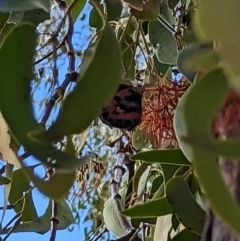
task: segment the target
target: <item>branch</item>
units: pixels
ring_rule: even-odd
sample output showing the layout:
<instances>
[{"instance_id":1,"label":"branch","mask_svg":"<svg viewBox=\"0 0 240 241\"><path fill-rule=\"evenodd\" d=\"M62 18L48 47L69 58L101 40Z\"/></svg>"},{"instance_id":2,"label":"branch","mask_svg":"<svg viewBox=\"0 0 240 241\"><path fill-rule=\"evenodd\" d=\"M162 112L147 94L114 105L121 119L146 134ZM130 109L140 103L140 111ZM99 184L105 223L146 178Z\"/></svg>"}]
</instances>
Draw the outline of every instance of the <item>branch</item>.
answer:
<instances>
[{"instance_id":1,"label":"branch","mask_svg":"<svg viewBox=\"0 0 240 241\"><path fill-rule=\"evenodd\" d=\"M114 177L111 183L110 189L111 193L113 206L115 210L118 220L120 224L124 229L127 235L117 240L123 240L121 241L127 240L129 241L132 236L136 233L136 231L129 222L125 216L121 215L122 208L121 199L119 192L120 184L121 186L122 176L124 175L125 169L123 166L126 158L129 158L127 154L119 150L116 164L114 168ZM141 240L138 235L134 240L137 240L135 241Z\"/></svg>"},{"instance_id":2,"label":"branch","mask_svg":"<svg viewBox=\"0 0 240 241\"><path fill-rule=\"evenodd\" d=\"M78 75L79 74L75 72L75 57L74 50L72 42L72 37L74 28L74 24L71 11L68 11L68 6L65 1L60 0L56 0L59 6L60 10L64 11L66 15L66 18L68 22L68 30L65 37L64 38L63 42L67 50L68 57L69 61L68 73L65 78L61 86L57 88L54 94L50 99L46 105L45 112L42 118L41 123L41 124L45 125L49 117L53 107L56 101L58 100L59 96L59 92L60 90L63 95L68 85L72 82L76 82L77 77Z\"/></svg>"},{"instance_id":3,"label":"branch","mask_svg":"<svg viewBox=\"0 0 240 241\"><path fill-rule=\"evenodd\" d=\"M160 14L157 20L158 22L162 24L162 26L166 28L171 34L175 35L176 33L176 31L173 26L170 25L165 19L166 18L163 18Z\"/></svg>"},{"instance_id":4,"label":"branch","mask_svg":"<svg viewBox=\"0 0 240 241\"><path fill-rule=\"evenodd\" d=\"M53 199L52 202L52 216L50 220L51 222L51 230L50 241L55 241L56 237L57 227L59 223L58 216L57 218L58 210L58 206L57 201L56 203Z\"/></svg>"},{"instance_id":5,"label":"branch","mask_svg":"<svg viewBox=\"0 0 240 241\"><path fill-rule=\"evenodd\" d=\"M232 90L229 94L224 107L220 110L216 119L214 123L214 135L220 139L230 139L235 138L240 139L240 119L239 115L240 103L240 96ZM211 241L215 240L220 241L240 241L240 238L235 235L218 217L209 208L205 224L202 241ZM218 161L221 173L226 184L229 190L235 199L238 204L240 204L240 164L239 160L235 160L228 158L223 157L219 157Z\"/></svg>"}]
</instances>

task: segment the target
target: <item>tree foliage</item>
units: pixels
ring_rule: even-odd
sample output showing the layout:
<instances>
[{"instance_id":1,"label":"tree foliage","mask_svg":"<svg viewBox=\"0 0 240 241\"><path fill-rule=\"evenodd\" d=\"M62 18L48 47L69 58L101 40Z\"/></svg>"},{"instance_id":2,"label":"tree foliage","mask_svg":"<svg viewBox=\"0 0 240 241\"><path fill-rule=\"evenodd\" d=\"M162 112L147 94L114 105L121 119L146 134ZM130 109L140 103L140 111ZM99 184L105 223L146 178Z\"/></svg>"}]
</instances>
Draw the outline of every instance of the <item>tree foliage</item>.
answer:
<instances>
[{"instance_id":1,"label":"tree foliage","mask_svg":"<svg viewBox=\"0 0 240 241\"><path fill-rule=\"evenodd\" d=\"M239 156L240 135L239 114L239 27L238 18L240 3L235 0L228 4L224 1L188 0L150 0L146 1L126 0L87 1L83 0L21 0L1 0L0 5L0 146L2 165L0 172L0 183L4 191L0 233L3 241L19 232L50 233L50 240L56 240L56 232L79 222L91 220L93 227L84 231L87 240L100 240L107 233L119 240L179 241L214 240L240 240L239 178L240 173ZM104 125L99 118L105 106L116 105L115 93L122 84L131 86L141 97L141 121L133 130L128 131ZM90 35L79 50L74 44L77 25L86 18ZM32 196L35 189L50 200L44 215L38 216L37 203ZM5 224L6 214L10 209L16 213L10 222ZM67 62L68 70L63 74L59 64L61 59ZM134 119L134 113L121 113L122 118ZM79 216L80 211L88 209L88 216ZM45 93L35 97L39 87ZM223 236L217 236L222 226Z\"/></svg>"}]
</instances>

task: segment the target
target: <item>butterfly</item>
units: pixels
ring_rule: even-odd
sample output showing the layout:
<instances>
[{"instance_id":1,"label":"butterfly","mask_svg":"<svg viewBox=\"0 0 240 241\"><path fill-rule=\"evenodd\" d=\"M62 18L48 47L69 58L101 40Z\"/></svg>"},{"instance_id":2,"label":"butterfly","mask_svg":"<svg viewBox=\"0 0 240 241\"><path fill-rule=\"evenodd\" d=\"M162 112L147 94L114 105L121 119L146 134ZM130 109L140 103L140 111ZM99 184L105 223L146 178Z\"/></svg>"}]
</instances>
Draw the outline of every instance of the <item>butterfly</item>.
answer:
<instances>
[{"instance_id":1,"label":"butterfly","mask_svg":"<svg viewBox=\"0 0 240 241\"><path fill-rule=\"evenodd\" d=\"M131 85L121 84L118 88L114 96L109 105L103 108L101 113L100 118L102 122L110 127L118 128L122 130L126 130L130 131L134 129L138 125L140 124L142 116L142 95L139 90Z\"/></svg>"}]
</instances>

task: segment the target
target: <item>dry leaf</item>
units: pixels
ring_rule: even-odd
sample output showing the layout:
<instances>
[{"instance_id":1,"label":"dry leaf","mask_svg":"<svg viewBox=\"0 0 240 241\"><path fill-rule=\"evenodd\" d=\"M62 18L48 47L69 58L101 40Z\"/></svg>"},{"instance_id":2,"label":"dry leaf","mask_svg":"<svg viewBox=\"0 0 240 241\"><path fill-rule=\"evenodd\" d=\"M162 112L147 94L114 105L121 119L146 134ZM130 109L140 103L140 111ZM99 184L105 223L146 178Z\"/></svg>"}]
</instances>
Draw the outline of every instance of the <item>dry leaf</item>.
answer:
<instances>
[{"instance_id":1,"label":"dry leaf","mask_svg":"<svg viewBox=\"0 0 240 241\"><path fill-rule=\"evenodd\" d=\"M82 132L80 137L80 141L77 151L79 153L83 147L85 142L90 130L91 126L88 127Z\"/></svg>"},{"instance_id":2,"label":"dry leaf","mask_svg":"<svg viewBox=\"0 0 240 241\"><path fill-rule=\"evenodd\" d=\"M14 151L9 145L11 141L11 138L8 132L9 129L5 120L3 117L1 111L0 114L0 150L1 158L2 160L14 165L15 166L19 168L21 168L21 164L19 159L18 159L17 155Z\"/></svg>"}]
</instances>

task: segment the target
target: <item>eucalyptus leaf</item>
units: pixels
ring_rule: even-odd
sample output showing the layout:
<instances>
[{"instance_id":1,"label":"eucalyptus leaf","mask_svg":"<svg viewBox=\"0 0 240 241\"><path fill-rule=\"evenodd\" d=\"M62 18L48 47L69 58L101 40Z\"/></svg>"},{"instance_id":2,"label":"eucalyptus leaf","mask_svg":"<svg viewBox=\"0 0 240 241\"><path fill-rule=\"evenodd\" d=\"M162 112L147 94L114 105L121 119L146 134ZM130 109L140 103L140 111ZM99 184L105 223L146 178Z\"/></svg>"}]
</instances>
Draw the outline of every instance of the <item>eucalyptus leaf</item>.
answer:
<instances>
[{"instance_id":1,"label":"eucalyptus leaf","mask_svg":"<svg viewBox=\"0 0 240 241\"><path fill-rule=\"evenodd\" d=\"M123 9L123 5L121 0L107 0L105 1L106 5L107 17L108 21L117 21L121 15Z\"/></svg>"},{"instance_id":2,"label":"eucalyptus leaf","mask_svg":"<svg viewBox=\"0 0 240 241\"><path fill-rule=\"evenodd\" d=\"M34 169L30 167L25 167L24 165L25 170L33 183L43 194L52 199L57 200L58 200L66 196L73 185L75 180L76 180L76 172L60 173L56 173L51 176L48 180L44 180L40 178L34 174Z\"/></svg>"},{"instance_id":3,"label":"eucalyptus leaf","mask_svg":"<svg viewBox=\"0 0 240 241\"><path fill-rule=\"evenodd\" d=\"M210 148L210 135L212 122L217 111L220 109L228 91L229 87L227 79L222 69L215 69L206 75L199 81L191 86L188 90L181 98L176 109L174 117L174 127L179 144L184 154L185 154L189 161L192 161L192 151L191 146L187 143L185 139L189 138L194 139L196 145L197 141L201 147L202 140L205 144L209 143Z\"/></svg>"},{"instance_id":4,"label":"eucalyptus leaf","mask_svg":"<svg viewBox=\"0 0 240 241\"><path fill-rule=\"evenodd\" d=\"M1 13L0 11L0 32L1 32L7 22L8 19L10 15L10 13Z\"/></svg>"},{"instance_id":5,"label":"eucalyptus leaf","mask_svg":"<svg viewBox=\"0 0 240 241\"><path fill-rule=\"evenodd\" d=\"M30 191L31 186L30 184L30 180L26 174L23 168L14 171L12 177L12 185L8 200L11 205L15 205L14 206L13 208L16 213L23 211L22 217L21 218L23 222L31 221L38 217L36 209L34 204L32 195L32 191ZM25 198L23 200L23 198L25 194Z\"/></svg>"},{"instance_id":6,"label":"eucalyptus leaf","mask_svg":"<svg viewBox=\"0 0 240 241\"><path fill-rule=\"evenodd\" d=\"M180 0L168 0L168 4L169 8L173 10L177 5L178 4Z\"/></svg>"},{"instance_id":7,"label":"eucalyptus leaf","mask_svg":"<svg viewBox=\"0 0 240 241\"><path fill-rule=\"evenodd\" d=\"M114 206L112 197L109 197L104 204L103 214L104 222L107 228L116 235L120 237L126 234L125 230L121 225L119 222L119 219L115 209ZM119 192L119 193L121 197L121 204L123 208L125 205L125 199L127 191L127 186L124 186Z\"/></svg>"},{"instance_id":8,"label":"eucalyptus leaf","mask_svg":"<svg viewBox=\"0 0 240 241\"><path fill-rule=\"evenodd\" d=\"M42 9L47 12L50 12L51 6L50 0L33 0L35 1L29 0L21 0L21 2L20 2L17 0L3 0L1 1L0 2L0 12L23 12L38 9Z\"/></svg>"},{"instance_id":9,"label":"eucalyptus leaf","mask_svg":"<svg viewBox=\"0 0 240 241\"><path fill-rule=\"evenodd\" d=\"M130 13L138 19L142 21L152 21L157 19L160 13L160 9L159 0L150 0L142 4L142 10L139 10L134 8L130 8Z\"/></svg>"},{"instance_id":10,"label":"eucalyptus leaf","mask_svg":"<svg viewBox=\"0 0 240 241\"><path fill-rule=\"evenodd\" d=\"M149 24L148 32L150 41L154 48L157 59L162 63L173 65L176 65L176 60L178 53L176 42L174 38L170 32L160 23L157 21L151 21Z\"/></svg>"},{"instance_id":11,"label":"eucalyptus leaf","mask_svg":"<svg viewBox=\"0 0 240 241\"><path fill-rule=\"evenodd\" d=\"M11 13L11 14L8 20L8 23L13 23L18 24L22 22L28 22L32 23L36 26L37 26L41 23L42 23L46 20L50 20L50 13L45 11L41 9L37 9L33 10L24 12L15 12Z\"/></svg>"},{"instance_id":12,"label":"eucalyptus leaf","mask_svg":"<svg viewBox=\"0 0 240 241\"><path fill-rule=\"evenodd\" d=\"M189 231L191 230L185 229L184 229L175 236L173 237L172 241L200 241L200 237L195 234L196 233Z\"/></svg>"},{"instance_id":13,"label":"eucalyptus leaf","mask_svg":"<svg viewBox=\"0 0 240 241\"><path fill-rule=\"evenodd\" d=\"M160 163L164 164L181 165L190 165L190 163L187 159L183 153L181 149L164 149L162 150L154 150L142 152L140 152L132 156L131 159L136 160L141 160L147 163Z\"/></svg>"},{"instance_id":14,"label":"eucalyptus leaf","mask_svg":"<svg viewBox=\"0 0 240 241\"><path fill-rule=\"evenodd\" d=\"M205 151L198 148L193 148L193 163L199 183L212 209L224 223L228 228L232 230L240 236L240 228L238 224L240 221L240 209L238 204L234 199L224 181L220 172L218 164L216 160L216 155ZM221 202L218 201L221 200Z\"/></svg>"},{"instance_id":15,"label":"eucalyptus leaf","mask_svg":"<svg viewBox=\"0 0 240 241\"><path fill-rule=\"evenodd\" d=\"M82 0L74 1L75 0L70 1L68 0L69 7L71 7L72 11L72 16L74 21L76 21L78 17L79 16L86 5L87 1L86 0ZM74 6L72 8L72 5L74 2ZM70 4L71 1L71 6Z\"/></svg>"},{"instance_id":16,"label":"eucalyptus leaf","mask_svg":"<svg viewBox=\"0 0 240 241\"><path fill-rule=\"evenodd\" d=\"M5 185L10 183L12 181L10 179L1 175L0 176L0 185Z\"/></svg>"},{"instance_id":17,"label":"eucalyptus leaf","mask_svg":"<svg viewBox=\"0 0 240 241\"><path fill-rule=\"evenodd\" d=\"M188 186L187 182L185 181L183 177L176 177L168 181L166 188L166 196L168 200L174 211L178 217L180 222L186 227L192 230L198 234L198 235L202 235L205 219L205 214L204 210L200 207L193 197Z\"/></svg>"},{"instance_id":18,"label":"eucalyptus leaf","mask_svg":"<svg viewBox=\"0 0 240 241\"><path fill-rule=\"evenodd\" d=\"M171 214L173 211L171 207L171 206L165 196L162 198L154 199L142 204L136 204L132 207L128 209L122 211L122 214L129 217L134 218L149 218L167 215L167 214Z\"/></svg>"},{"instance_id":19,"label":"eucalyptus leaf","mask_svg":"<svg viewBox=\"0 0 240 241\"><path fill-rule=\"evenodd\" d=\"M13 233L17 233L26 232L26 233L31 232L35 232L39 234L44 234L49 231L50 231L51 227L51 225L50 221L52 217L52 201L50 200L47 208L45 212L42 216L38 218L28 222L24 222L18 225L13 231ZM69 206L66 201L62 199L63 200L56 201L58 213L57 211L57 218L59 222L57 226L57 230L63 230L70 226L74 221L73 215L71 210ZM11 228L8 228L1 232L0 230L0 234L4 234L8 233Z\"/></svg>"},{"instance_id":20,"label":"eucalyptus leaf","mask_svg":"<svg viewBox=\"0 0 240 241\"><path fill-rule=\"evenodd\" d=\"M174 25L175 24L175 20L173 16L172 12L169 7L169 3L168 5L169 1L167 0L161 0L160 3L160 10L161 16L162 14L170 25Z\"/></svg>"},{"instance_id":21,"label":"eucalyptus leaf","mask_svg":"<svg viewBox=\"0 0 240 241\"><path fill-rule=\"evenodd\" d=\"M198 53L198 51L201 45L201 44L197 42L195 43L191 43L181 50L178 55L177 60L177 66L180 72L184 75L192 82L193 82L196 75L197 71L194 71L189 68L186 68L186 62L189 60L191 60L192 56Z\"/></svg>"},{"instance_id":22,"label":"eucalyptus leaf","mask_svg":"<svg viewBox=\"0 0 240 241\"><path fill-rule=\"evenodd\" d=\"M30 83L33 76L32 70L33 58L35 51L37 35L35 28L32 24L24 23L14 28L7 37L6 37L0 50L0 79L8 79L8 81L0 81L0 88L1 92L0 97L0 107L3 117L12 133L21 144L36 158L48 166L54 167L63 172L71 172L81 165L85 165L88 160L86 157L78 158L74 155L69 154L56 149L51 143L38 134L43 130L43 126L38 124L34 117L33 112L32 100L30 94ZM12 71L13 68L16 71Z\"/></svg>"},{"instance_id":23,"label":"eucalyptus leaf","mask_svg":"<svg viewBox=\"0 0 240 241\"><path fill-rule=\"evenodd\" d=\"M161 75L164 76L168 70L170 66L169 64L165 64L160 62L156 56L155 54L153 58L155 66L155 67L157 71L157 72L161 77Z\"/></svg>"},{"instance_id":24,"label":"eucalyptus leaf","mask_svg":"<svg viewBox=\"0 0 240 241\"><path fill-rule=\"evenodd\" d=\"M138 196L142 195L145 189L149 175L151 169L151 165L145 164L147 163L142 163L136 171L133 180L133 187L134 191Z\"/></svg>"},{"instance_id":25,"label":"eucalyptus leaf","mask_svg":"<svg viewBox=\"0 0 240 241\"><path fill-rule=\"evenodd\" d=\"M218 1L216 0L210 2L206 0L196 0L195 3L197 3L197 11L194 17L194 26L195 32L201 41L205 41L214 40L218 43L216 48L215 48L221 57L221 58L226 64L228 69L236 76L240 74L239 65L240 57L239 53L240 49L239 43L240 39L240 35L238 31L234 30L239 28L240 21L238 16L240 7L238 0L231 1L231 4L228 4L223 0ZM235 86L239 89L240 83L238 78L229 78ZM212 10L217 7L218 11L213 13ZM222 22L221 28L218 27L219 22ZM225 16L223 21L222 16Z\"/></svg>"},{"instance_id":26,"label":"eucalyptus leaf","mask_svg":"<svg viewBox=\"0 0 240 241\"><path fill-rule=\"evenodd\" d=\"M102 107L108 104L111 100L121 81L122 73L121 54L120 47L114 32L110 26L106 22L105 26L97 43L93 48L95 48L92 55L85 72L80 78L77 85L73 91L67 95L64 101L63 106L56 120L50 128L44 134L49 140L56 140L61 138L66 135L80 133L86 129L97 116L101 113ZM86 98L89 100L86 106Z\"/></svg>"},{"instance_id":27,"label":"eucalyptus leaf","mask_svg":"<svg viewBox=\"0 0 240 241\"><path fill-rule=\"evenodd\" d=\"M103 21L101 17L96 9L97 8L92 8L91 13L90 11L89 24L90 26L96 28L97 30L97 31L101 29L103 25ZM103 4L102 5L101 3L100 8L103 12Z\"/></svg>"}]
</instances>

